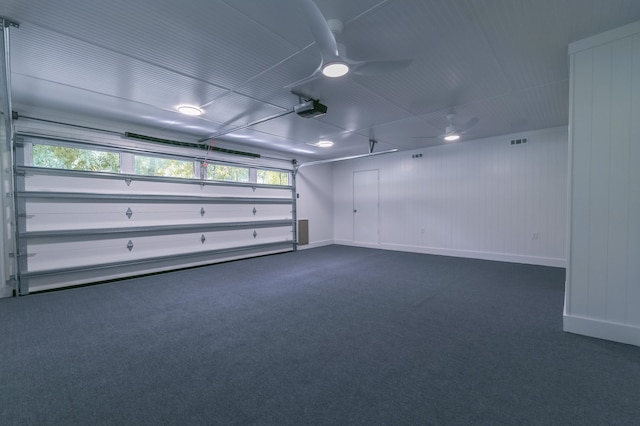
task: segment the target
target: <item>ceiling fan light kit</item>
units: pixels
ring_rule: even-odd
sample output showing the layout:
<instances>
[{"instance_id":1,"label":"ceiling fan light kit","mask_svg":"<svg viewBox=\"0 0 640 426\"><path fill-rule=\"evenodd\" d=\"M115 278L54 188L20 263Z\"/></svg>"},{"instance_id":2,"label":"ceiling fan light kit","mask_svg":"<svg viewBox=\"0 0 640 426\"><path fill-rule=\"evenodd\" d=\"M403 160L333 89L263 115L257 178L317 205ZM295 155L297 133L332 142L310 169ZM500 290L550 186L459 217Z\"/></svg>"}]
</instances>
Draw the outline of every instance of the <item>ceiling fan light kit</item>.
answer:
<instances>
[{"instance_id":1,"label":"ceiling fan light kit","mask_svg":"<svg viewBox=\"0 0 640 426\"><path fill-rule=\"evenodd\" d=\"M446 117L448 124L445 129L444 133L439 136L434 136L416 137L416 139L435 139L440 138L447 142L451 142L459 140L461 137L479 122L479 120L476 116L470 119L461 126L455 125L454 120L455 122L456 114L453 110L447 114Z\"/></svg>"},{"instance_id":2,"label":"ceiling fan light kit","mask_svg":"<svg viewBox=\"0 0 640 426\"><path fill-rule=\"evenodd\" d=\"M334 78L341 77L345 75L349 72L349 67L346 63L342 62L333 62L329 63L322 68L322 73L327 77Z\"/></svg>"}]
</instances>

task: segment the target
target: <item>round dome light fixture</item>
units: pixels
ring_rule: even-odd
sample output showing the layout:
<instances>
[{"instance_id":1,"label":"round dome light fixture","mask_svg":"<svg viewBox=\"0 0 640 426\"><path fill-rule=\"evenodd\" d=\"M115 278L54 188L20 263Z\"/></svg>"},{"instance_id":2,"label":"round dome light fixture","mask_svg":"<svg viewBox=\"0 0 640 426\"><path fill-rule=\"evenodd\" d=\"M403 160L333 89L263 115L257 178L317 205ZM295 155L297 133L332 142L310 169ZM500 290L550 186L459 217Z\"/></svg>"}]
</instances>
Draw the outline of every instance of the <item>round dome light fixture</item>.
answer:
<instances>
[{"instance_id":1,"label":"round dome light fixture","mask_svg":"<svg viewBox=\"0 0 640 426\"><path fill-rule=\"evenodd\" d=\"M444 140L447 141L455 141L459 139L461 135L453 133L455 134L451 134L444 136Z\"/></svg>"},{"instance_id":2,"label":"round dome light fixture","mask_svg":"<svg viewBox=\"0 0 640 426\"><path fill-rule=\"evenodd\" d=\"M331 62L326 65L322 68L322 72L325 76L333 78L340 77L346 75L349 71L349 67L346 63L342 62Z\"/></svg>"},{"instance_id":3,"label":"round dome light fixture","mask_svg":"<svg viewBox=\"0 0 640 426\"><path fill-rule=\"evenodd\" d=\"M198 116L203 114L203 111L199 107L191 105L181 105L177 107L177 109L180 113L191 116Z\"/></svg>"},{"instance_id":4,"label":"round dome light fixture","mask_svg":"<svg viewBox=\"0 0 640 426\"><path fill-rule=\"evenodd\" d=\"M334 145L333 141L327 140L321 140L316 143L316 146L323 148L328 148L333 146Z\"/></svg>"}]
</instances>

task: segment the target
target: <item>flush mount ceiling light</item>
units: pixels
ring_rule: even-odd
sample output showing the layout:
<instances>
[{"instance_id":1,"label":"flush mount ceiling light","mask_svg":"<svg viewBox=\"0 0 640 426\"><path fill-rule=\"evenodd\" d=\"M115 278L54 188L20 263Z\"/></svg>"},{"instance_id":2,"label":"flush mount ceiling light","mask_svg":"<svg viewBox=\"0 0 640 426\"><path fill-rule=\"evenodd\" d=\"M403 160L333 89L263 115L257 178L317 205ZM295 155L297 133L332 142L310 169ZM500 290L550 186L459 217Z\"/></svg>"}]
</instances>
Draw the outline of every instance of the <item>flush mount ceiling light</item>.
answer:
<instances>
[{"instance_id":1,"label":"flush mount ceiling light","mask_svg":"<svg viewBox=\"0 0 640 426\"><path fill-rule=\"evenodd\" d=\"M333 141L327 140L319 140L315 145L322 148L328 148L333 146L334 145Z\"/></svg>"},{"instance_id":2,"label":"flush mount ceiling light","mask_svg":"<svg viewBox=\"0 0 640 426\"><path fill-rule=\"evenodd\" d=\"M190 105L181 105L177 107L177 109L180 113L191 116L198 116L203 114L203 112L199 107Z\"/></svg>"},{"instance_id":3,"label":"flush mount ceiling light","mask_svg":"<svg viewBox=\"0 0 640 426\"><path fill-rule=\"evenodd\" d=\"M455 133L454 134L450 134L443 137L445 138L442 138L446 141L455 141L459 139L460 137L460 135Z\"/></svg>"},{"instance_id":4,"label":"flush mount ceiling light","mask_svg":"<svg viewBox=\"0 0 640 426\"><path fill-rule=\"evenodd\" d=\"M335 78L340 77L346 75L349 71L349 67L346 63L342 62L333 62L329 63L322 68L322 73L327 77Z\"/></svg>"}]
</instances>

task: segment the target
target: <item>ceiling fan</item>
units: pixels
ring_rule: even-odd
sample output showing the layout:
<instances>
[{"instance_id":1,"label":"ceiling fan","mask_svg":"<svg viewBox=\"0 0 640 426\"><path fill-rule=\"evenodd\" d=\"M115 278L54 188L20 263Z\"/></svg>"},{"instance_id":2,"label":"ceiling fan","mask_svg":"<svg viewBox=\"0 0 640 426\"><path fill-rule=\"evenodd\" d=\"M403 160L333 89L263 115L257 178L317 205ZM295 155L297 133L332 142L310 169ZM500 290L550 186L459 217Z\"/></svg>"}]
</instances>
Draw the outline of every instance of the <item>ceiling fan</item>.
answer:
<instances>
[{"instance_id":1,"label":"ceiling fan","mask_svg":"<svg viewBox=\"0 0 640 426\"><path fill-rule=\"evenodd\" d=\"M447 118L448 124L443 134L436 136L432 136L414 137L417 139L430 139L441 138L447 141L454 141L458 140L461 136L467 132L479 122L479 120L476 116L470 119L462 125L456 125L455 122L456 115L455 111L451 111L446 117Z\"/></svg>"},{"instance_id":2,"label":"ceiling fan","mask_svg":"<svg viewBox=\"0 0 640 426\"><path fill-rule=\"evenodd\" d=\"M408 66L412 61L411 59L359 61L353 60L346 56L346 47L341 43L337 42L335 38L340 38L343 28L343 24L340 20L334 19L326 20L313 0L304 0L300 2L316 44L320 48L321 60L319 67L309 76L285 87L290 88L300 86L323 76L332 78L344 76L348 73L363 75L374 75L399 70Z\"/></svg>"}]
</instances>

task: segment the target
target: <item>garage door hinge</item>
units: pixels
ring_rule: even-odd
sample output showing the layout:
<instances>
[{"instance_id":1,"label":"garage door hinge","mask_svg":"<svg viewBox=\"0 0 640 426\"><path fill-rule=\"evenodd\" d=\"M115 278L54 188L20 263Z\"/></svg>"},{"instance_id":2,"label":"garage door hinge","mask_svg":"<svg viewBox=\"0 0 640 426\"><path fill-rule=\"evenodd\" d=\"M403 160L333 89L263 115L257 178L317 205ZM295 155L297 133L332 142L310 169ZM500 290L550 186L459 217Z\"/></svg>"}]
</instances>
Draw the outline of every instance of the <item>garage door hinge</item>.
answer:
<instances>
[{"instance_id":1,"label":"garage door hinge","mask_svg":"<svg viewBox=\"0 0 640 426\"><path fill-rule=\"evenodd\" d=\"M17 257L33 257L37 254L35 253L26 253L22 254L18 254ZM11 252L7 255L11 258L15 258L16 256L17 255L13 252Z\"/></svg>"}]
</instances>

